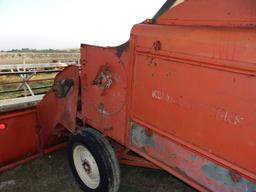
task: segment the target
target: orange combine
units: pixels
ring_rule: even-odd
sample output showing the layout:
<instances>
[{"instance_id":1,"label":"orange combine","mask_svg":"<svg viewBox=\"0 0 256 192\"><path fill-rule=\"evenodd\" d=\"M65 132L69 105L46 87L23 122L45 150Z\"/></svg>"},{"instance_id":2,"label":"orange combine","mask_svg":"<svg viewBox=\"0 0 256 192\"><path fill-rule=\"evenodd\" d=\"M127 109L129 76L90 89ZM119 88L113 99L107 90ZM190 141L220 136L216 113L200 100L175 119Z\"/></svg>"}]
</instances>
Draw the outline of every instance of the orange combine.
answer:
<instances>
[{"instance_id":1,"label":"orange combine","mask_svg":"<svg viewBox=\"0 0 256 192\"><path fill-rule=\"evenodd\" d=\"M81 70L72 65L59 73L52 88L36 107L0 113L0 172L65 146L68 138L68 157L73 174L83 190L90 192L117 192L120 180L119 162L131 165L164 169L200 191L239 192L256 192L256 120L255 116L256 110L256 0L188 0L180 1L168 0L154 17L133 27L129 41L118 47L100 47L81 44Z\"/></svg>"}]
</instances>

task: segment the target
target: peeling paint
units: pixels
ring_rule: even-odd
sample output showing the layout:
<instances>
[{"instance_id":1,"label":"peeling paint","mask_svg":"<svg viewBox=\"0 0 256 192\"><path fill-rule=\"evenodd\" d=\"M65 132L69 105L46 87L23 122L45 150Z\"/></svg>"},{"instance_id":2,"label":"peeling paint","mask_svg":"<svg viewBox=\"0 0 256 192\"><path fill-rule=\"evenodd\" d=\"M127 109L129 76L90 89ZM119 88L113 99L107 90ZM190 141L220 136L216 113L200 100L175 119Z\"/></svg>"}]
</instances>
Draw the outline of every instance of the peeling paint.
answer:
<instances>
[{"instance_id":1,"label":"peeling paint","mask_svg":"<svg viewBox=\"0 0 256 192\"><path fill-rule=\"evenodd\" d=\"M153 134L148 134L146 130L146 129L135 123L132 124L131 135L131 143L137 146L143 146L147 145L145 146L155 147L154 138L153 139Z\"/></svg>"},{"instance_id":2,"label":"peeling paint","mask_svg":"<svg viewBox=\"0 0 256 192\"><path fill-rule=\"evenodd\" d=\"M152 99L153 99L166 102L169 104L171 104L176 105L176 106L185 108L190 109L192 108L191 104L184 99L183 96L181 96L175 97L168 93L169 92L162 91L158 89L154 89L151 94Z\"/></svg>"},{"instance_id":3,"label":"peeling paint","mask_svg":"<svg viewBox=\"0 0 256 192\"><path fill-rule=\"evenodd\" d=\"M129 41L127 41L127 42L117 47L116 48L116 56L120 58L122 56L123 52L129 49Z\"/></svg>"},{"instance_id":4,"label":"peeling paint","mask_svg":"<svg viewBox=\"0 0 256 192\"><path fill-rule=\"evenodd\" d=\"M246 192L255 192L256 190L256 184L248 180L243 177L240 177L240 179L235 181L234 180L231 175L229 170L225 168L211 162L207 164L202 167L203 172L210 178L216 180L221 183L235 190L239 189L238 190Z\"/></svg>"},{"instance_id":5,"label":"peeling paint","mask_svg":"<svg viewBox=\"0 0 256 192\"><path fill-rule=\"evenodd\" d=\"M237 126L241 125L241 124L244 119L244 118L237 114L238 113L230 112L228 111L223 108L217 108L216 111L216 119L223 121L223 122Z\"/></svg>"},{"instance_id":6,"label":"peeling paint","mask_svg":"<svg viewBox=\"0 0 256 192\"><path fill-rule=\"evenodd\" d=\"M197 159L197 156L194 154L191 155L191 160L194 161L198 160Z\"/></svg>"},{"instance_id":7,"label":"peeling paint","mask_svg":"<svg viewBox=\"0 0 256 192\"><path fill-rule=\"evenodd\" d=\"M226 168L219 165L214 161L212 161L203 156L198 153L192 151L185 147L174 142L170 139L164 137L150 129L137 124L138 123L131 122L130 127L130 143L135 147L148 156L149 156L166 166L167 165L174 171L180 175L198 183L203 186L204 186L210 191L233 192L256 192L256 184L252 179L251 181L236 170Z\"/></svg>"}]
</instances>

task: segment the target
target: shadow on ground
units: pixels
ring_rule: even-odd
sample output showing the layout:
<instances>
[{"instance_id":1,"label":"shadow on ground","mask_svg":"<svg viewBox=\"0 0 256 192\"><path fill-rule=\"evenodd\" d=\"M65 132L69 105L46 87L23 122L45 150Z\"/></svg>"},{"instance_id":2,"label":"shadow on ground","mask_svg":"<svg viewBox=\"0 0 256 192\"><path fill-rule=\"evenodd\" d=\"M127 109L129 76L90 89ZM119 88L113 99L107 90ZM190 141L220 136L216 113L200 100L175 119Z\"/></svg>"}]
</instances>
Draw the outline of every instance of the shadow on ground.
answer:
<instances>
[{"instance_id":1,"label":"shadow on ground","mask_svg":"<svg viewBox=\"0 0 256 192\"><path fill-rule=\"evenodd\" d=\"M61 151L52 155L33 161L26 165L18 167L16 169L0 174L0 191L3 192L81 192L74 180L69 169L65 151ZM121 165L121 186L119 192L191 192L196 191L176 178L163 171L142 168L132 167Z\"/></svg>"}]
</instances>

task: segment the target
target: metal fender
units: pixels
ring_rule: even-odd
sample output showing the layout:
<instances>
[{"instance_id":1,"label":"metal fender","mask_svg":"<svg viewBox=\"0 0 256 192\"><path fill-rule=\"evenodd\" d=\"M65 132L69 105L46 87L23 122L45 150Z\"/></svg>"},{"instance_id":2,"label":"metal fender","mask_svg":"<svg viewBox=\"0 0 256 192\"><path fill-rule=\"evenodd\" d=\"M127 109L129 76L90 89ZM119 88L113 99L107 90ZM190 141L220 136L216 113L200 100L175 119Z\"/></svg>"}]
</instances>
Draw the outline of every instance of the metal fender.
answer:
<instances>
[{"instance_id":1,"label":"metal fender","mask_svg":"<svg viewBox=\"0 0 256 192\"><path fill-rule=\"evenodd\" d=\"M37 112L41 142L43 147L48 147L52 145L56 144L57 140L61 138L61 134L66 131L71 132L75 131L77 108L78 95L79 85L79 70L77 66L69 66L57 75L55 79L54 84L51 89L44 97L42 101L38 104L37 108Z\"/></svg>"}]
</instances>

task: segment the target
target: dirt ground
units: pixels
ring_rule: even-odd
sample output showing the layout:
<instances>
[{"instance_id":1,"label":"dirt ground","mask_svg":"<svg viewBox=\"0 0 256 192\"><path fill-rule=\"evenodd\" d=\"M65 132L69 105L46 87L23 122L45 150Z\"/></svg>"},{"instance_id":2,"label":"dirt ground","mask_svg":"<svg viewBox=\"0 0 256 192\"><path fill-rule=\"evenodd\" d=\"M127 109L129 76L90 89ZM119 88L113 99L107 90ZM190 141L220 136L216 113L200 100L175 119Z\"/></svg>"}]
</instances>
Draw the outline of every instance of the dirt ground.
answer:
<instances>
[{"instance_id":1,"label":"dirt ground","mask_svg":"<svg viewBox=\"0 0 256 192\"><path fill-rule=\"evenodd\" d=\"M49 156L33 161L25 165L16 168L16 169L0 174L0 191L3 192L81 192L81 191L75 182L71 174L66 157L66 151L62 150ZM119 192L194 192L195 190L191 188L176 178L163 171L141 168L126 166L121 164L121 186Z\"/></svg>"}]
</instances>

